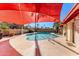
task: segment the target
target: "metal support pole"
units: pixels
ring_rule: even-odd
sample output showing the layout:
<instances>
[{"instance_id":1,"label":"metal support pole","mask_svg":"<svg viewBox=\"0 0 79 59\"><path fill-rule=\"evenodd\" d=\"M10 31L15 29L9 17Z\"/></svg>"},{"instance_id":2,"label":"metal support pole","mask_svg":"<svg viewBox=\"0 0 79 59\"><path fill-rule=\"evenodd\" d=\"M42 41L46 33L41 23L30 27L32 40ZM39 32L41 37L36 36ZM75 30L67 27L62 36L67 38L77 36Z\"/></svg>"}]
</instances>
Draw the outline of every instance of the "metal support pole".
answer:
<instances>
[{"instance_id":1,"label":"metal support pole","mask_svg":"<svg viewBox=\"0 0 79 59\"><path fill-rule=\"evenodd\" d=\"M21 34L23 34L24 28L23 30L23 26L22 24L21 30Z\"/></svg>"},{"instance_id":2,"label":"metal support pole","mask_svg":"<svg viewBox=\"0 0 79 59\"><path fill-rule=\"evenodd\" d=\"M36 24L37 20L37 16L35 12L35 55L37 56L41 56L40 50L39 47L37 37L36 35L37 33L36 34L37 30Z\"/></svg>"}]
</instances>

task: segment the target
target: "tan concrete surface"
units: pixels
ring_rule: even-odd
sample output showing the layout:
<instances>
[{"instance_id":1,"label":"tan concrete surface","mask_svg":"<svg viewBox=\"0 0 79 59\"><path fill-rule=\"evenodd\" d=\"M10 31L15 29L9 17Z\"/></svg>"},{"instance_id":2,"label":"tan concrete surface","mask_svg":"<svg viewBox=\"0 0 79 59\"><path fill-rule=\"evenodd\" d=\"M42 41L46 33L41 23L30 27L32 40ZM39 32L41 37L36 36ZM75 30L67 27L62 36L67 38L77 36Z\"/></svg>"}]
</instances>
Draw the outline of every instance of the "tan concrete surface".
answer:
<instances>
[{"instance_id":1,"label":"tan concrete surface","mask_svg":"<svg viewBox=\"0 0 79 59\"><path fill-rule=\"evenodd\" d=\"M60 45L55 42L52 43L47 40L39 40L38 42L40 50L42 56L77 56L77 54L75 54L75 53ZM17 50L18 52L24 56L35 56L35 41L30 41L26 39L26 35L18 35L20 36L16 36L11 39L10 39L9 43L10 41L11 46ZM60 42L61 40L58 39L62 38L63 40L63 37L58 37L60 38L56 38L56 40L61 43L63 42L67 42L65 41Z\"/></svg>"},{"instance_id":2,"label":"tan concrete surface","mask_svg":"<svg viewBox=\"0 0 79 59\"><path fill-rule=\"evenodd\" d=\"M40 42L39 40L39 45L41 53L43 56L73 56L78 55L69 50L58 44L54 42L52 43L47 40L41 40Z\"/></svg>"},{"instance_id":3,"label":"tan concrete surface","mask_svg":"<svg viewBox=\"0 0 79 59\"><path fill-rule=\"evenodd\" d=\"M34 56L35 54L35 46L34 41L30 41L26 40L26 39L25 35L22 35L18 36L14 38L9 41L12 47L14 48L20 53L25 56Z\"/></svg>"},{"instance_id":4,"label":"tan concrete surface","mask_svg":"<svg viewBox=\"0 0 79 59\"><path fill-rule=\"evenodd\" d=\"M75 44L72 44L75 46L70 46L67 44L66 37L64 36L60 36L60 37L53 39L58 42L71 49L79 53L79 46Z\"/></svg>"}]
</instances>

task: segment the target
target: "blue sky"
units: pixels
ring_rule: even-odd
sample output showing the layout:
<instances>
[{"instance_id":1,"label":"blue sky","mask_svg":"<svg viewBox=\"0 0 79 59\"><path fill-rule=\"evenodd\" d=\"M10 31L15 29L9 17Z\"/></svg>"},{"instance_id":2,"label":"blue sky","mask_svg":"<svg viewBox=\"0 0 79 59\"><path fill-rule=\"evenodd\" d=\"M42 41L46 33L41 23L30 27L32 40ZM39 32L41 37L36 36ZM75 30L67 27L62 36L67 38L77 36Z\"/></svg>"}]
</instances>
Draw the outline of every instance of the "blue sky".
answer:
<instances>
[{"instance_id":1,"label":"blue sky","mask_svg":"<svg viewBox=\"0 0 79 59\"><path fill-rule=\"evenodd\" d=\"M53 23L51 22L41 22L36 24L39 24L39 28L44 27L42 28L48 27L52 28L53 27ZM35 25L35 23L28 24L32 27L36 26Z\"/></svg>"},{"instance_id":2,"label":"blue sky","mask_svg":"<svg viewBox=\"0 0 79 59\"><path fill-rule=\"evenodd\" d=\"M64 3L62 7L61 13L60 15L60 19L62 22L64 18L68 13L72 7L73 7L74 3ZM52 28L53 24L53 22L42 22L37 24L39 24L39 28L40 27L42 26L43 28L48 27ZM30 24L31 27L34 27L35 25L35 23Z\"/></svg>"},{"instance_id":3,"label":"blue sky","mask_svg":"<svg viewBox=\"0 0 79 59\"><path fill-rule=\"evenodd\" d=\"M64 3L62 7L61 14L60 13L60 18L63 22L63 20L68 13L74 5L74 3Z\"/></svg>"}]
</instances>

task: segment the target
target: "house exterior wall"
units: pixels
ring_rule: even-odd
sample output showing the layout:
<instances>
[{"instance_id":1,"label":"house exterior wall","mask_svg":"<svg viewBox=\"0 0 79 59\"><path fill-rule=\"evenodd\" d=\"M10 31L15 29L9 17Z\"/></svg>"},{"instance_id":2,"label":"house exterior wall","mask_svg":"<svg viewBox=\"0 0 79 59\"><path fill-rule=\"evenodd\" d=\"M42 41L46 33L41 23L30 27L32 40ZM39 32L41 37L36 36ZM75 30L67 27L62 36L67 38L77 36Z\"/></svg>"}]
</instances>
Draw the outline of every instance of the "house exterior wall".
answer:
<instances>
[{"instance_id":1,"label":"house exterior wall","mask_svg":"<svg viewBox=\"0 0 79 59\"><path fill-rule=\"evenodd\" d=\"M63 30L63 36L66 36L66 27L65 29L66 25L64 25Z\"/></svg>"},{"instance_id":2,"label":"house exterior wall","mask_svg":"<svg viewBox=\"0 0 79 59\"><path fill-rule=\"evenodd\" d=\"M79 45L79 17L78 15L75 19L75 23L74 26L75 30L73 31L75 32L74 35L75 43L78 47Z\"/></svg>"},{"instance_id":3,"label":"house exterior wall","mask_svg":"<svg viewBox=\"0 0 79 59\"><path fill-rule=\"evenodd\" d=\"M71 34L71 23L69 23L71 22L67 23L67 41L71 42L69 41L71 41L71 36L70 38Z\"/></svg>"},{"instance_id":4,"label":"house exterior wall","mask_svg":"<svg viewBox=\"0 0 79 59\"><path fill-rule=\"evenodd\" d=\"M67 27L66 32L67 32L66 39L68 42L72 42L73 44L74 37L73 36L74 32L73 29L74 31L73 24L73 20L71 20L71 21L67 23Z\"/></svg>"},{"instance_id":5,"label":"house exterior wall","mask_svg":"<svg viewBox=\"0 0 79 59\"><path fill-rule=\"evenodd\" d=\"M74 40L74 44L75 42L76 46L79 46L79 16L76 17L66 24L67 28L66 29L66 35L67 33L66 37L66 41L71 42L73 43L73 39ZM74 26L73 27L73 25L74 25Z\"/></svg>"}]
</instances>

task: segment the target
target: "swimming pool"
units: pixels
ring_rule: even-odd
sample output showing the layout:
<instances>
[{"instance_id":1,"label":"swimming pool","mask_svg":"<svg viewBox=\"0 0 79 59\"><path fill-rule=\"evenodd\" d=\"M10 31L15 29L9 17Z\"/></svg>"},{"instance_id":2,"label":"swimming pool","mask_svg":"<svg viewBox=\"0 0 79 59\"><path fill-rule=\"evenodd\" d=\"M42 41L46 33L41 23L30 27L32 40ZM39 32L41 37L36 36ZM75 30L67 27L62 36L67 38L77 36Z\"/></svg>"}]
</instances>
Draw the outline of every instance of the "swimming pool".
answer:
<instances>
[{"instance_id":1,"label":"swimming pool","mask_svg":"<svg viewBox=\"0 0 79 59\"><path fill-rule=\"evenodd\" d=\"M41 40L52 39L58 37L57 35L53 33L52 35L50 32L37 32L36 34L32 33L25 35L27 36L26 39L29 40L35 40L35 35L36 37L37 40Z\"/></svg>"}]
</instances>

